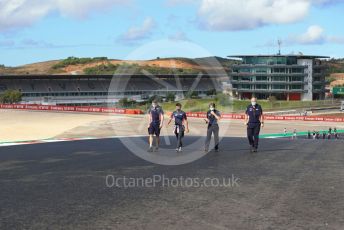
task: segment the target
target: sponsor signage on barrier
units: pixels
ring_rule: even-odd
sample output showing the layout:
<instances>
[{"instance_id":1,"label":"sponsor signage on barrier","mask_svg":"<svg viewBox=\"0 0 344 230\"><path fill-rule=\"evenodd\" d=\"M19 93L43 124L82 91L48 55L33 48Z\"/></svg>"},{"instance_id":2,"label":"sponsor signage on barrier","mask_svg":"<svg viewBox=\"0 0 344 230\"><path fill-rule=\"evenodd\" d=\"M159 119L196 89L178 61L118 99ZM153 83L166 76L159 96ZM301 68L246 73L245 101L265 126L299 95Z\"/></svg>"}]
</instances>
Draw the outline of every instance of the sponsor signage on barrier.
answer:
<instances>
[{"instance_id":1,"label":"sponsor signage on barrier","mask_svg":"<svg viewBox=\"0 0 344 230\"><path fill-rule=\"evenodd\" d=\"M319 121L338 122L344 122L344 118L332 117L323 117L303 116L281 116L265 115L264 118L266 120L270 120L289 121ZM225 119L244 119L244 115L242 114L222 114L222 118ZM206 113L197 113L193 112L191 113L187 113L188 118L189 117L200 118L204 118L206 117Z\"/></svg>"},{"instance_id":2,"label":"sponsor signage on barrier","mask_svg":"<svg viewBox=\"0 0 344 230\"><path fill-rule=\"evenodd\" d=\"M134 109L124 109L114 108L98 107L76 106L57 106L35 105L9 104L0 104L0 109L16 109L39 110L51 111L86 112L106 113L123 114L143 114L142 110ZM338 122L344 122L344 118L336 117L328 117L306 116L283 116L265 115L264 118L266 120L292 121L315 121ZM244 119L244 114L222 114L222 119ZM196 112L188 112L187 115L188 117L199 118L206 118L206 113ZM169 114L168 112L165 114Z\"/></svg>"},{"instance_id":3,"label":"sponsor signage on barrier","mask_svg":"<svg viewBox=\"0 0 344 230\"><path fill-rule=\"evenodd\" d=\"M3 109L19 109L36 110L57 111L61 111L74 112L72 111L79 112L91 112L108 113L125 114L127 109L109 108L94 107L78 106L55 106L35 105L25 105L15 104L11 105L5 104L0 104L0 108Z\"/></svg>"}]
</instances>

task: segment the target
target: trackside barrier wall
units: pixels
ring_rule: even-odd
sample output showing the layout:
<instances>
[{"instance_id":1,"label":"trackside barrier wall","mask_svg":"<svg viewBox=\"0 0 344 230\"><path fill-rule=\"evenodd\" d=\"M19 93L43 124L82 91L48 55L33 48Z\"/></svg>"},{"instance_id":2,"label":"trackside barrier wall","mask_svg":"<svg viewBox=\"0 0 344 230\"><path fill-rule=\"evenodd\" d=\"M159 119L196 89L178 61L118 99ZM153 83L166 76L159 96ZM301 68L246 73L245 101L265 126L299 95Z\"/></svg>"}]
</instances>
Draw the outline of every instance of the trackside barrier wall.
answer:
<instances>
[{"instance_id":1,"label":"trackside barrier wall","mask_svg":"<svg viewBox=\"0 0 344 230\"><path fill-rule=\"evenodd\" d=\"M290 121L314 121L333 122L344 122L344 116L343 118L339 117L330 117L310 116L281 116L265 115L264 118L266 120L271 120ZM225 119L244 119L244 115L242 114L222 114L222 118ZM206 113L187 113L188 118L189 117L200 118L204 118L206 117Z\"/></svg>"},{"instance_id":2,"label":"trackside barrier wall","mask_svg":"<svg viewBox=\"0 0 344 230\"><path fill-rule=\"evenodd\" d=\"M31 110L50 111L87 112L103 113L126 114L144 114L142 110L136 109L124 109L114 108L100 107L78 106L55 106L45 105L11 104L0 104L0 109L14 109ZM308 121L331 122L344 122L344 118L338 117L331 117L309 116L281 116L265 115L264 118L266 120L292 121ZM244 119L244 114L222 114L222 119ZM194 112L188 112L187 115L188 117L199 118L206 118L206 113Z\"/></svg>"},{"instance_id":3,"label":"trackside barrier wall","mask_svg":"<svg viewBox=\"0 0 344 230\"><path fill-rule=\"evenodd\" d=\"M126 114L129 110L130 114L140 114L138 113L142 111L136 110L130 110L114 108L98 107L75 106L60 106L40 105L31 105L11 104L0 104L0 108L3 109L15 109L30 110L49 111L80 112L88 112L103 113L107 113Z\"/></svg>"}]
</instances>

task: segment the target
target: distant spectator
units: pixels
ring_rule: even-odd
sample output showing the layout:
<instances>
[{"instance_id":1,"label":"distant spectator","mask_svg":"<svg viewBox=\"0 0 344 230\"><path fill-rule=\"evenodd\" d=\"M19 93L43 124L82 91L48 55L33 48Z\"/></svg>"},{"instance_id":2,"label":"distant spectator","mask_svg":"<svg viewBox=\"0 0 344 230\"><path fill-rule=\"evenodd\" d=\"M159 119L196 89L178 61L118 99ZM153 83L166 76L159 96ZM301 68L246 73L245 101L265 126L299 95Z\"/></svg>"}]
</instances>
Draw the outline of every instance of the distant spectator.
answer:
<instances>
[{"instance_id":1,"label":"distant spectator","mask_svg":"<svg viewBox=\"0 0 344 230\"><path fill-rule=\"evenodd\" d=\"M308 139L311 139L311 133L308 129L308 135L307 133Z\"/></svg>"},{"instance_id":2,"label":"distant spectator","mask_svg":"<svg viewBox=\"0 0 344 230\"><path fill-rule=\"evenodd\" d=\"M294 129L293 134L292 140L293 139L297 139L297 133L296 129Z\"/></svg>"},{"instance_id":3,"label":"distant spectator","mask_svg":"<svg viewBox=\"0 0 344 230\"><path fill-rule=\"evenodd\" d=\"M334 137L335 139L339 139L338 136L337 130L338 129L334 128Z\"/></svg>"}]
</instances>

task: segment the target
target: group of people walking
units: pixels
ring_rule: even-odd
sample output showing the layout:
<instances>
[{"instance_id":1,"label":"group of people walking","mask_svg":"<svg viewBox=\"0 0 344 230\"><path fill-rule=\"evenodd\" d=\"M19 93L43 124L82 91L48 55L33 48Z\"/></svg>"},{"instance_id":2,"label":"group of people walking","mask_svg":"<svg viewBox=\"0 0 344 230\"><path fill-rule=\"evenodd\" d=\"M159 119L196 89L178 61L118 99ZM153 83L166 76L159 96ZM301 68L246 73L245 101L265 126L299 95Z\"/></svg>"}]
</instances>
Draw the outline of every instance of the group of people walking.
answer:
<instances>
[{"instance_id":1,"label":"group of people walking","mask_svg":"<svg viewBox=\"0 0 344 230\"><path fill-rule=\"evenodd\" d=\"M320 132L320 131L313 130L313 132L309 131L308 130L307 137L309 139L329 139L333 138L335 139L339 139L339 136L336 128L332 129L331 126L327 132L325 131Z\"/></svg>"},{"instance_id":2,"label":"group of people walking","mask_svg":"<svg viewBox=\"0 0 344 230\"><path fill-rule=\"evenodd\" d=\"M251 104L246 108L244 124L247 128L247 135L251 152L257 152L258 147L260 130L264 125L262 107L257 102L257 100L254 96L251 100ZM161 106L160 107L157 100L153 100L150 108L148 111L148 122L149 146L148 152L158 151L160 142L160 131L164 123L164 112ZM207 126L207 131L204 146L204 151L208 153L212 135L214 137L215 146L214 150L219 152L219 122L221 119L221 113L216 108L215 103L209 103L209 109L206 114L206 118L204 120ZM189 126L186 113L182 110L182 106L180 103L176 103L176 110L171 114L167 124L168 127L173 120L174 122L174 127L173 131L177 140L176 152L181 152L183 145L183 138L185 134L189 132ZM154 136L156 136L156 145L153 147L153 142Z\"/></svg>"}]
</instances>

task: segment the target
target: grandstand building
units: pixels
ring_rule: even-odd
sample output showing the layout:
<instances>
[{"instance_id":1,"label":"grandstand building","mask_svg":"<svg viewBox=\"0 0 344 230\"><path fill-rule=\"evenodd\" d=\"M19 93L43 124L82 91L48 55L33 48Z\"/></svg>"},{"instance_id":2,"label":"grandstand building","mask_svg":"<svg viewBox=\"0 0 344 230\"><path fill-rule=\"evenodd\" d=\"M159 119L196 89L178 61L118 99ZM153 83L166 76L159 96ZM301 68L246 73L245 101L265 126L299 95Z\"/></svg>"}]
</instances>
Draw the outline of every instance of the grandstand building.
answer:
<instances>
[{"instance_id":1,"label":"grandstand building","mask_svg":"<svg viewBox=\"0 0 344 230\"><path fill-rule=\"evenodd\" d=\"M142 101L147 99L152 96L157 95L164 98L168 93L174 93L178 100L191 91L196 92L197 95L204 96L210 91L219 91L223 89L222 85L223 78L229 77L226 75L208 75L200 74L198 75L156 75L152 76L140 75L53 75L4 75L0 76L0 94L9 89L13 89L21 91L23 96L23 103L63 105L101 105L115 103L122 98L132 99L136 101Z\"/></svg>"},{"instance_id":2,"label":"grandstand building","mask_svg":"<svg viewBox=\"0 0 344 230\"><path fill-rule=\"evenodd\" d=\"M230 74L231 83L232 83L233 94L240 99L249 98L254 95L260 99L266 99L271 96L275 96L278 100L303 100L303 101L324 99L325 95L325 75L326 67L320 59L329 58L324 56L292 55L236 55L228 57L233 58L238 58L242 60L242 63L232 66L232 71Z\"/></svg>"},{"instance_id":3,"label":"grandstand building","mask_svg":"<svg viewBox=\"0 0 344 230\"><path fill-rule=\"evenodd\" d=\"M229 74L222 74L154 75L145 74L139 75L25 75L0 75L0 94L9 89L21 90L23 97L22 103L62 105L103 105L116 103L122 98L132 99L139 102L145 100L154 95L165 97L170 93L175 94L177 101L192 91L202 98L214 92L227 92L234 97L240 99L246 99L254 95L260 99L266 99L273 95L280 100L312 100L325 99L325 76L326 68L321 59L329 57L302 55L237 55L230 58L238 58L242 60L241 64L232 65Z\"/></svg>"}]
</instances>

